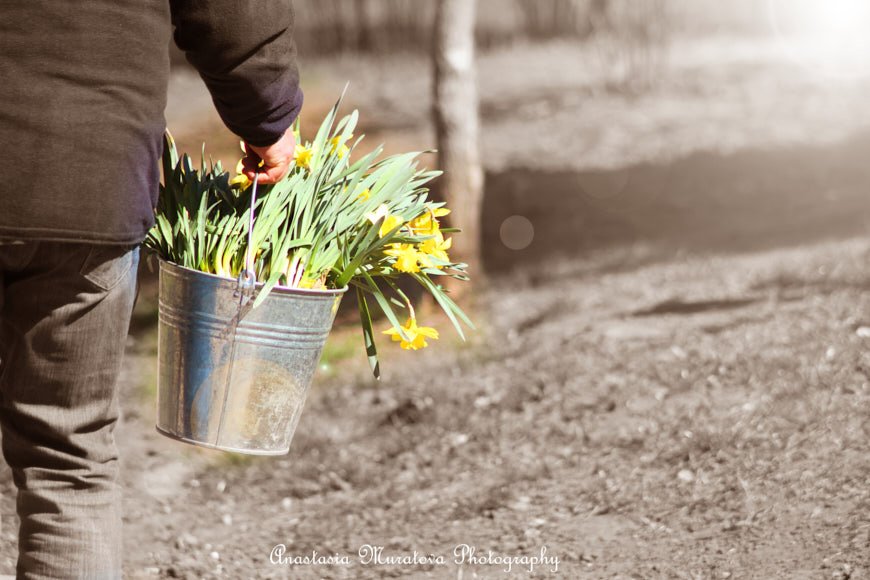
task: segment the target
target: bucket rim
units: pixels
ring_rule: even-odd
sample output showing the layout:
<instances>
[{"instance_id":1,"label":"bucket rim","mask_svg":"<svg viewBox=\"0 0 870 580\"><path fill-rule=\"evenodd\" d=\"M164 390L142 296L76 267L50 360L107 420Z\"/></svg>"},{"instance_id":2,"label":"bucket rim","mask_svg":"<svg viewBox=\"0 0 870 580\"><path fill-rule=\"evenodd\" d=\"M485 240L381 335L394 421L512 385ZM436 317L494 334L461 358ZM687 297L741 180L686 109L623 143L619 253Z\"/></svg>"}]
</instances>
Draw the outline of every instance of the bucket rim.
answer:
<instances>
[{"instance_id":1,"label":"bucket rim","mask_svg":"<svg viewBox=\"0 0 870 580\"><path fill-rule=\"evenodd\" d=\"M323 289L293 288L276 285L271 292L287 295L295 294L304 295L339 296L347 292L348 286L341 288L331 289L327 288ZM215 279L226 282L236 283L237 279L192 269L158 257L159 264L161 269L179 270L184 273L191 276L198 276ZM258 282L254 285L256 289L261 289L266 285L262 282Z\"/></svg>"}]
</instances>

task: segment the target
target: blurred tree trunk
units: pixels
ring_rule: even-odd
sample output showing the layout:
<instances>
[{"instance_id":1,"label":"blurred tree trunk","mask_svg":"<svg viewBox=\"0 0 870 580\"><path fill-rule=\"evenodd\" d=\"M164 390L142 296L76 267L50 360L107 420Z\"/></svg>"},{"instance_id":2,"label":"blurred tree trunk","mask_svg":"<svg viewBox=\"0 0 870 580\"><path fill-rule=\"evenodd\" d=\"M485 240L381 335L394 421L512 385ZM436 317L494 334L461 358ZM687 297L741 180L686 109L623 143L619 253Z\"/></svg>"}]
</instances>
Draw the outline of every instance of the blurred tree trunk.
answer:
<instances>
[{"instance_id":1,"label":"blurred tree trunk","mask_svg":"<svg viewBox=\"0 0 870 580\"><path fill-rule=\"evenodd\" d=\"M592 32L600 31L608 27L610 23L610 8L611 4L610 0L592 0L589 10L588 18L589 26Z\"/></svg>"},{"instance_id":2,"label":"blurred tree trunk","mask_svg":"<svg viewBox=\"0 0 870 580\"><path fill-rule=\"evenodd\" d=\"M448 223L463 230L452 252L454 259L468 263L472 277L480 281L483 274L481 267L481 213L483 198L483 171L481 165L478 140L479 128L478 96L476 86L474 31L475 27L476 0L437 0L436 20L433 47L434 79L434 116L439 154L439 166L445 173L440 180L439 193L452 211Z\"/></svg>"},{"instance_id":3,"label":"blurred tree trunk","mask_svg":"<svg viewBox=\"0 0 870 580\"><path fill-rule=\"evenodd\" d=\"M357 49L361 52L367 53L373 51L374 47L374 29L374 20L372 0L356 0L355 5L356 10L357 44Z\"/></svg>"}]
</instances>

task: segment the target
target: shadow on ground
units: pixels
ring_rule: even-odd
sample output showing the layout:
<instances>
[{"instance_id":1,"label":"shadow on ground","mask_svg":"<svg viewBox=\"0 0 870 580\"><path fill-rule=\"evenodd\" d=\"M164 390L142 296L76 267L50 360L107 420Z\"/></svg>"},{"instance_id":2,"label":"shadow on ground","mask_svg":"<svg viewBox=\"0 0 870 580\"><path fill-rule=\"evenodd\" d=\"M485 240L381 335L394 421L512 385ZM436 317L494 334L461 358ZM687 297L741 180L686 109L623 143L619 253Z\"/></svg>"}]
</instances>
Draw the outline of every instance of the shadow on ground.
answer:
<instances>
[{"instance_id":1,"label":"shadow on ground","mask_svg":"<svg viewBox=\"0 0 870 580\"><path fill-rule=\"evenodd\" d=\"M696 153L668 164L642 164L611 171L547 171L518 168L487 174L484 208L484 261L491 273L536 265L555 257L580 258L594 251L628 247L641 243L652 245L668 256L684 251L724 253L762 250L865 234L870 224L870 163L870 132L862 132L843 142L824 146L799 146L774 151L748 150L732 154ZM534 239L531 245L520 251L508 249L500 239L500 229L506 217L522 215L534 225Z\"/></svg>"}]
</instances>

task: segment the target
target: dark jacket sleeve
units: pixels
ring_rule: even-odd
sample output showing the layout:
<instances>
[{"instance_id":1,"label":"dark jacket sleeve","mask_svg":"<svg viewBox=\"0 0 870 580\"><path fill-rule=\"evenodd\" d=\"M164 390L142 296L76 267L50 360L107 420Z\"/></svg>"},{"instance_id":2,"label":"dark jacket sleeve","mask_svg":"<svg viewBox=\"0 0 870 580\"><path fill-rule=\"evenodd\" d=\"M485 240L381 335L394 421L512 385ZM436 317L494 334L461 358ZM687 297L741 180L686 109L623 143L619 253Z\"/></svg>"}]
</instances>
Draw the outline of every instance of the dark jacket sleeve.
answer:
<instances>
[{"instance_id":1,"label":"dark jacket sleeve","mask_svg":"<svg viewBox=\"0 0 870 580\"><path fill-rule=\"evenodd\" d=\"M265 146L276 142L297 118L302 105L302 93L300 89L293 32L294 16L291 0L170 0L175 42L206 83L218 112L229 129L252 145Z\"/></svg>"}]
</instances>

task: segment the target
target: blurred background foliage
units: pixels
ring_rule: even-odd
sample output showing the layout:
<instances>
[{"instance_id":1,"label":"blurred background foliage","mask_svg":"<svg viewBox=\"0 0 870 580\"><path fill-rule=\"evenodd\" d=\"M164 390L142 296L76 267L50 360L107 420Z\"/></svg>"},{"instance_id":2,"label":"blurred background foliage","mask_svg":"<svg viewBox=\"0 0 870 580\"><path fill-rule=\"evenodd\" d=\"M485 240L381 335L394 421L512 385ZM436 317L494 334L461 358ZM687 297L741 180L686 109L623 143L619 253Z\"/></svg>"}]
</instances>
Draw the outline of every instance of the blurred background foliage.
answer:
<instances>
[{"instance_id":1,"label":"blurred background foliage","mask_svg":"<svg viewBox=\"0 0 870 580\"><path fill-rule=\"evenodd\" d=\"M482 49L522 40L551 39L558 37L584 38L605 34L617 34L655 42L662 39L666 30L685 33L707 33L721 29L753 31L759 24L759 14L764 12L764 3L751 0L738 0L726 3L703 0L654 0L639 2L632 0L479 0L477 14L477 42ZM430 45L436 3L405 0L296 0L297 30L301 46L318 53L348 51L372 52L402 50L427 51Z\"/></svg>"},{"instance_id":2,"label":"blurred background foliage","mask_svg":"<svg viewBox=\"0 0 870 580\"><path fill-rule=\"evenodd\" d=\"M494 48L520 41L551 40L557 38L583 39L609 37L632 40L632 44L655 45L663 42L672 34L688 35L717 33L721 31L755 33L765 26L765 3L752 0L735 0L726 4L709 0L651 0L640 2L629 0L478 0L476 32L478 46L483 49ZM436 3L407 0L295 0L297 40L303 57L351 53L427 52L431 46ZM183 54L173 49L173 64L183 64Z\"/></svg>"}]
</instances>

